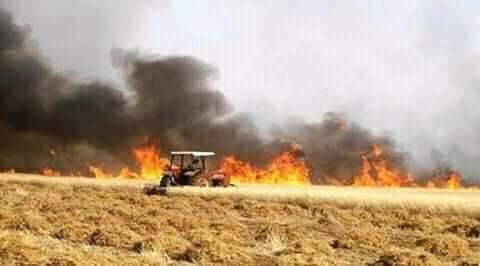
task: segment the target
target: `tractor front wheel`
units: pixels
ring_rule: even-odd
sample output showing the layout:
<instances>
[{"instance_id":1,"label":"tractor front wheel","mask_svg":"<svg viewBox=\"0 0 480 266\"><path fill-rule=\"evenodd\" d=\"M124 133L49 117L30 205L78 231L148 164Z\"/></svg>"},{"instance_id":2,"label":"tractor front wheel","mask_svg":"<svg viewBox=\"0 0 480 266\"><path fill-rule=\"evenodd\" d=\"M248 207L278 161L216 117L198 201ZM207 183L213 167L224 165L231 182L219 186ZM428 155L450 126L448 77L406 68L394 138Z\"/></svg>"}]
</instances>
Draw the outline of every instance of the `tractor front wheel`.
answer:
<instances>
[{"instance_id":1,"label":"tractor front wheel","mask_svg":"<svg viewBox=\"0 0 480 266\"><path fill-rule=\"evenodd\" d=\"M205 177L200 176L200 177L195 178L193 184L194 186L203 187L209 187L210 185L210 184L209 180Z\"/></svg>"}]
</instances>

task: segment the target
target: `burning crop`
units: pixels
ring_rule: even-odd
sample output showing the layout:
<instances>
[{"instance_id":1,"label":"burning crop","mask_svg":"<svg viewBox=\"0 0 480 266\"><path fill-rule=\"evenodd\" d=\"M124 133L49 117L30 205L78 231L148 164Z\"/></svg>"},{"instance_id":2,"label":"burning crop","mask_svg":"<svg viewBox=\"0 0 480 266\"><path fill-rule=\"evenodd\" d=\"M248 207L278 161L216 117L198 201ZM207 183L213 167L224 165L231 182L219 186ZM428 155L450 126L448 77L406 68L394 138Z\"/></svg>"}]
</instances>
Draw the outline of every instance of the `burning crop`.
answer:
<instances>
[{"instance_id":1,"label":"burning crop","mask_svg":"<svg viewBox=\"0 0 480 266\"><path fill-rule=\"evenodd\" d=\"M452 170L450 171L449 171L446 177L442 176L435 176L431 178L432 179L427 182L427 187L430 188L442 188L457 189L462 187L462 179L461 175L458 171L454 171Z\"/></svg>"},{"instance_id":2,"label":"burning crop","mask_svg":"<svg viewBox=\"0 0 480 266\"><path fill-rule=\"evenodd\" d=\"M394 186L392 187L408 186L412 184L413 180L407 175L402 175L401 171L397 169L394 165L389 165L389 163L383 156L383 149L375 143L370 150L360 155L361 161L361 167L360 174L354 177L353 185L358 186Z\"/></svg>"},{"instance_id":3,"label":"burning crop","mask_svg":"<svg viewBox=\"0 0 480 266\"><path fill-rule=\"evenodd\" d=\"M327 180L337 180L336 184L356 186L385 187L416 187L457 189L462 187L462 177L458 171L450 170L442 174L438 173L424 180L416 178L410 173L401 171L395 164L387 158L381 145L373 144L370 149L358 155L360 166L357 174L350 178L332 176ZM226 156L221 159L219 171L229 176L232 184L264 184L298 186L312 185L311 169L303 158L305 154L298 145L292 145L291 147L273 157L269 163L263 167L254 166L251 162L238 159L234 156ZM155 180L161 178L165 169L170 165L168 159L162 157L159 142L146 137L138 146L132 149L131 154L136 163L136 167L123 166L116 174L107 170L103 165L88 165L88 171L96 178L113 178L134 179ZM45 176L60 176L61 172L49 167L44 167L39 172ZM78 173L70 176L79 176L82 174Z\"/></svg>"},{"instance_id":4,"label":"burning crop","mask_svg":"<svg viewBox=\"0 0 480 266\"><path fill-rule=\"evenodd\" d=\"M452 170L448 172L448 176L436 176L429 178L429 181L425 184L421 184L414 179L410 173L402 173L394 164L390 162L383 156L384 152L381 146L375 143L370 150L360 155L361 161L361 166L360 173L353 178L353 185L358 186L394 187L419 187L424 186L428 188L445 188L456 189L462 186L460 173Z\"/></svg>"},{"instance_id":5,"label":"burning crop","mask_svg":"<svg viewBox=\"0 0 480 266\"><path fill-rule=\"evenodd\" d=\"M49 167L43 167L45 168L41 169L41 174L45 176L49 176L51 177L56 176L60 176L60 173Z\"/></svg>"},{"instance_id":6,"label":"burning crop","mask_svg":"<svg viewBox=\"0 0 480 266\"><path fill-rule=\"evenodd\" d=\"M111 178L112 176L112 175L106 172L102 167L98 167L90 165L89 167L89 171L97 178Z\"/></svg>"},{"instance_id":7,"label":"burning crop","mask_svg":"<svg viewBox=\"0 0 480 266\"><path fill-rule=\"evenodd\" d=\"M134 149L133 154L140 167L140 173L133 176L139 176L145 179L156 179L162 176L163 172L168 164L169 163L167 159L160 157L160 151L158 148L158 143L155 142L151 143L147 138L144 143L138 148ZM129 172L127 167L127 169L122 169L123 174Z\"/></svg>"},{"instance_id":8,"label":"burning crop","mask_svg":"<svg viewBox=\"0 0 480 266\"><path fill-rule=\"evenodd\" d=\"M404 154L396 149L394 141L388 136L377 136L361 126L346 120L341 114L329 113L319 122L310 123L303 121L283 125L268 138L262 135L251 119L233 112L232 105L221 91L212 87L212 81L217 75L217 69L199 59L189 56L161 56L131 51L120 52L115 58L122 72L126 87L122 90L100 80L78 81L54 71L31 45L31 37L8 12L0 9L0 36L9 36L0 47L0 80L4 81L0 86L0 141L1 151L0 170L7 171L13 168L20 172L38 172L46 176L81 176L88 175L99 178L159 179L170 162L161 155L170 150L197 147L206 147L220 155L220 170L230 175L232 183L255 183L289 185L326 184L325 180L334 180L336 184L358 186L450 188L463 187L461 174L451 169L434 174L425 180L418 178L406 168ZM304 147L305 159L300 156L298 147L283 150L288 143L298 143ZM131 144L145 135L152 137L133 148Z\"/></svg>"},{"instance_id":9,"label":"burning crop","mask_svg":"<svg viewBox=\"0 0 480 266\"><path fill-rule=\"evenodd\" d=\"M162 176L164 171L168 164L168 160L160 156L161 152L159 148L159 142L145 138L138 147L134 148L132 152L131 152L136 161L139 170L138 173L132 170L127 166L122 167L118 174L116 175L109 173L102 167L89 165L89 171L97 178L110 178L115 177L129 179L138 179L153 180L158 179Z\"/></svg>"},{"instance_id":10,"label":"burning crop","mask_svg":"<svg viewBox=\"0 0 480 266\"><path fill-rule=\"evenodd\" d=\"M136 172L130 170L129 167L123 167L120 171L118 175L119 178L130 179L141 179L141 177L138 173L134 173Z\"/></svg>"},{"instance_id":11,"label":"burning crop","mask_svg":"<svg viewBox=\"0 0 480 266\"><path fill-rule=\"evenodd\" d=\"M452 170L445 176L438 175L430 177L426 183L418 181L409 173L403 173L391 162L386 159L382 147L375 143L369 150L359 155L361 166L357 175L352 178L352 182L343 182L344 185L380 187L416 187L457 189L462 187L462 179L460 173ZM271 163L264 169L259 169L252 166L249 162L241 161L232 156L227 157L222 161L221 171L230 174L232 183L251 183L270 184L293 185L310 185L310 170L305 162L301 160L295 154L299 151L292 147L291 149L282 153L273 159ZM328 180L340 180L344 180L346 178L338 177L329 177Z\"/></svg>"},{"instance_id":12,"label":"burning crop","mask_svg":"<svg viewBox=\"0 0 480 266\"><path fill-rule=\"evenodd\" d=\"M224 172L231 176L231 183L253 183L270 184L293 185L309 185L310 181L309 177L310 171L305 162L298 158L299 149L296 147L291 147L290 149L276 156L268 166L264 169L260 169L253 167L250 163L239 160L232 156L227 157L223 160L220 171Z\"/></svg>"}]
</instances>

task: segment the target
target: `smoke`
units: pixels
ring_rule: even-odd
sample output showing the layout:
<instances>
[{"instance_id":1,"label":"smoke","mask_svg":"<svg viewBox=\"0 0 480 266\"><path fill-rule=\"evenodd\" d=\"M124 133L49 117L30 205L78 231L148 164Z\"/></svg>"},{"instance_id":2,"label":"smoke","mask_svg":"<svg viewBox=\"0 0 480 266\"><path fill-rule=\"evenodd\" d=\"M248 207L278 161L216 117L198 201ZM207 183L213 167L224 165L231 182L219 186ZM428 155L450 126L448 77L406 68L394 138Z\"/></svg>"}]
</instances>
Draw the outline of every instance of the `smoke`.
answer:
<instances>
[{"instance_id":1,"label":"smoke","mask_svg":"<svg viewBox=\"0 0 480 266\"><path fill-rule=\"evenodd\" d=\"M243 158L262 160L262 149L266 142L260 137L255 126L246 114L234 114L232 106L221 92L210 87L217 74L217 70L211 66L195 58L187 56L175 56L165 57L149 55L142 55L137 52L122 53L115 61L122 62L122 68L125 74L129 88L135 93L135 106L130 110L134 118L136 125L135 131L139 134L153 136L161 140L163 150L202 149L209 149L214 150L220 154L235 154Z\"/></svg>"},{"instance_id":2,"label":"smoke","mask_svg":"<svg viewBox=\"0 0 480 266\"><path fill-rule=\"evenodd\" d=\"M467 178L476 178L480 173L480 168L474 162L480 159L478 131L478 48L480 43L479 18L480 5L478 1L434 1L430 0L408 1L365 1L354 3L350 1L303 1L294 3L286 0L268 1L229 1L212 6L202 0L187 4L173 0L170 15L146 25L152 34L146 36L142 46L157 51L174 51L197 56L218 66L222 72L220 83L223 92L235 105L236 109L255 113L254 121L264 131L272 121L276 122L292 114L302 117L307 121L317 121L325 111L344 111L349 118L376 134L386 134L397 140L397 145L410 152L412 168L436 167L430 155L432 149L440 150L451 164ZM265 107L265 101L269 102L270 107Z\"/></svg>"},{"instance_id":3,"label":"smoke","mask_svg":"<svg viewBox=\"0 0 480 266\"><path fill-rule=\"evenodd\" d=\"M235 113L231 104L221 92L212 87L218 75L216 68L192 56L163 56L131 50L117 50L113 52L114 61L125 85L121 88L108 82L97 80L80 81L56 70L41 56L32 39L28 28L18 26L8 12L0 11L0 168L6 170L13 168L23 171L35 172L42 167L49 166L62 171L85 171L87 163L101 164L113 170L124 164L132 164L130 150L144 135L159 139L163 151L186 149L214 150L220 155L233 155L261 165L292 142L302 145L316 182L322 182L327 177L336 176L348 179L357 173L359 168L359 155L367 150L375 143L382 145L389 160L404 172L408 171L408 156L396 146L391 137L375 134L348 120L343 114L328 113L322 121L313 123L294 119L277 127L268 138L261 133L253 121L252 114ZM66 60L73 64L82 63Z\"/></svg>"},{"instance_id":4,"label":"smoke","mask_svg":"<svg viewBox=\"0 0 480 266\"><path fill-rule=\"evenodd\" d=\"M113 80L120 83L121 79L118 72L111 67L110 54L112 47L121 48L135 47L140 45L140 39L143 34L142 29L143 19L153 11L162 11L167 6L167 1L159 0L105 0L101 1L91 0L78 1L68 0L31 1L27 0L1 0L0 5L14 14L17 22L30 25L32 36L35 40L35 44L41 51L47 55L52 67L56 70L69 71L71 75L78 79L90 79L99 78Z\"/></svg>"},{"instance_id":5,"label":"smoke","mask_svg":"<svg viewBox=\"0 0 480 266\"><path fill-rule=\"evenodd\" d=\"M150 136L160 140L164 151L175 149L211 149L223 154L237 154L242 158L261 158L266 152L260 152L266 142L257 133L255 127L246 115L232 113L232 107L222 94L209 86L217 73L215 68L195 58L186 56L165 57L141 54L137 52L116 52L116 61L125 76L128 92L124 93L115 87L101 81L81 82L73 80L67 76L53 71L32 46L26 29L15 25L12 16L1 10L0 17L0 57L0 118L2 141L0 168L6 169L13 168L25 171L35 171L46 165L62 170L83 170L87 163L102 163L112 167L128 162L129 151L142 136ZM51 159L51 149L56 151L56 157Z\"/></svg>"},{"instance_id":6,"label":"smoke","mask_svg":"<svg viewBox=\"0 0 480 266\"><path fill-rule=\"evenodd\" d=\"M309 164L312 170L312 176L317 183L323 183L331 181L332 176L342 181L351 182L351 178L359 173L361 165L359 158L361 154L366 152L375 144L381 145L384 152L384 157L390 163L389 167L395 166L404 173L407 173L408 167L406 160L408 156L406 153L399 151L394 142L390 137L384 136L376 136L356 123L352 123L348 121L344 114L338 113L327 113L322 121L314 123L310 123L300 120L296 120L275 129L273 134L281 138L300 144L303 148L306 155L306 160Z\"/></svg>"},{"instance_id":7,"label":"smoke","mask_svg":"<svg viewBox=\"0 0 480 266\"><path fill-rule=\"evenodd\" d=\"M66 153L76 156L83 149L76 145L85 146L90 144L94 147L103 148L111 148L113 142L122 137L122 131L117 129L126 127L115 123L124 122L123 113L125 102L121 93L111 87L96 82L82 84L73 82L65 76L56 73L49 67L31 44L27 28L15 25L12 16L4 10L0 10L0 71L0 120L2 154L2 168L12 168L28 171L36 170L45 165L50 149L58 147L70 147ZM65 167L81 167L73 162Z\"/></svg>"}]
</instances>

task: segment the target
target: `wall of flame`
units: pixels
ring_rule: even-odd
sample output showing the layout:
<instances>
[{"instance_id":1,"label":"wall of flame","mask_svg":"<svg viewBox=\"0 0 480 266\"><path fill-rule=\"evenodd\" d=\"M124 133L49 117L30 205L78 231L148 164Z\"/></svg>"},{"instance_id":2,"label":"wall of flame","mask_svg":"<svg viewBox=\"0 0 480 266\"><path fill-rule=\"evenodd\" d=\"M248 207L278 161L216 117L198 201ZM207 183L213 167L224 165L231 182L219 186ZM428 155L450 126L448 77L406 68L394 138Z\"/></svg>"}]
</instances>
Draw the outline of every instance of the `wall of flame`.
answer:
<instances>
[{"instance_id":1,"label":"wall of flame","mask_svg":"<svg viewBox=\"0 0 480 266\"><path fill-rule=\"evenodd\" d=\"M329 177L325 179L334 180L352 180L337 182L336 184L359 186L390 187L414 187L458 189L462 187L462 179L460 173L456 171L449 171L445 176L437 175L433 176L425 182L418 181L409 173L403 173L391 162L387 160L380 145L375 144L367 151L358 155L362 165L357 175L351 178ZM240 160L233 156L227 156L222 159L219 171L230 176L231 183L236 184L249 183L300 186L311 185L310 169L298 154L298 147L292 146L291 148L275 156L267 166L263 168L254 167L250 162ZM138 170L134 171L125 165L117 174L108 172L101 166L88 165L88 169L95 178L122 178L155 180L161 177L170 162L165 158L161 157L158 143L147 139L131 152L138 165ZM62 176L59 172L49 167L45 167L39 171L44 176Z\"/></svg>"}]
</instances>

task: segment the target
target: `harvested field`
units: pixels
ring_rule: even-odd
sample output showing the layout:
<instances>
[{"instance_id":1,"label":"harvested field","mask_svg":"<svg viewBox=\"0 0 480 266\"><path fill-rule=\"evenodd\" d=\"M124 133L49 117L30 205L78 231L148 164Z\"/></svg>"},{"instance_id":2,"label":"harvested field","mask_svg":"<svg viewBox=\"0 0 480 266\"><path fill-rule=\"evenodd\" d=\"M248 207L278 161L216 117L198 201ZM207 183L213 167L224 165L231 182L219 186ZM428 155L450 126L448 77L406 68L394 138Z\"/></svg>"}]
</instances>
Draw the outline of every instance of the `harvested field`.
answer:
<instances>
[{"instance_id":1,"label":"harvested field","mask_svg":"<svg viewBox=\"0 0 480 266\"><path fill-rule=\"evenodd\" d=\"M88 265L131 264L160 265L363 265L375 263L379 265L454 265L480 262L480 192L474 189L453 191L445 190L326 187L291 188L260 186L245 186L223 189L188 188L172 189L167 196L146 196L140 192L145 182L134 181L63 178L49 178L26 175L0 175L0 264Z\"/></svg>"}]
</instances>

